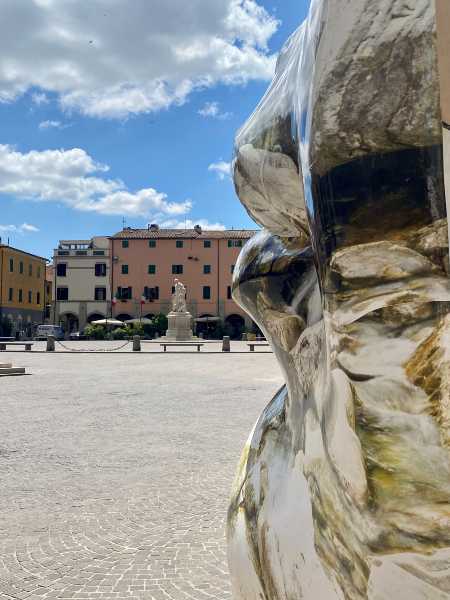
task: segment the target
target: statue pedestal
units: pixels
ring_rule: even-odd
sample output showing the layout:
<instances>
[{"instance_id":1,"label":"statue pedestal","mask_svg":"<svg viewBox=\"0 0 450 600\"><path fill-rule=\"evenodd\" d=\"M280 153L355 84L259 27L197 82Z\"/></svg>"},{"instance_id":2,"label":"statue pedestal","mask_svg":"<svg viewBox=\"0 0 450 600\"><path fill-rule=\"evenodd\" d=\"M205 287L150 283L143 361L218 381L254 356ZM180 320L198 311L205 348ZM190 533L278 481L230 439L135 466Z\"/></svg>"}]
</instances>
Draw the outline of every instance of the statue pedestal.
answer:
<instances>
[{"instance_id":1,"label":"statue pedestal","mask_svg":"<svg viewBox=\"0 0 450 600\"><path fill-rule=\"evenodd\" d=\"M192 328L192 315L188 312L170 312L167 317L168 319L168 329L164 338L165 340L182 341L189 341L194 338Z\"/></svg>"}]
</instances>

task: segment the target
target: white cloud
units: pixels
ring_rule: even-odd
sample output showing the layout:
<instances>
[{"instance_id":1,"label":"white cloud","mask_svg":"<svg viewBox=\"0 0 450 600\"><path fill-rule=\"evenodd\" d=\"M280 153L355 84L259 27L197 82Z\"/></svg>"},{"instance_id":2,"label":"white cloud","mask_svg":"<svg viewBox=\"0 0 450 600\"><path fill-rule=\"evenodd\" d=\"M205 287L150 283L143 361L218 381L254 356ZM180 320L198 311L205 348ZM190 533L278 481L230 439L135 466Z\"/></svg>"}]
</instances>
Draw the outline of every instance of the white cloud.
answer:
<instances>
[{"instance_id":1,"label":"white cloud","mask_svg":"<svg viewBox=\"0 0 450 600\"><path fill-rule=\"evenodd\" d=\"M32 102L37 105L40 106L44 104L48 104L50 101L47 95L43 93L36 92L32 94Z\"/></svg>"},{"instance_id":2,"label":"white cloud","mask_svg":"<svg viewBox=\"0 0 450 600\"><path fill-rule=\"evenodd\" d=\"M0 233L4 232L7 233L18 233L39 232L39 230L36 226L26 223L19 225L0 225Z\"/></svg>"},{"instance_id":3,"label":"white cloud","mask_svg":"<svg viewBox=\"0 0 450 600\"><path fill-rule=\"evenodd\" d=\"M125 118L131 115L166 109L173 105L184 103L193 91L220 83L234 85L257 79L271 79L276 58L268 51L268 42L278 27L278 22L255 0L171 0L167 2L151 2L144 0L91 0L87 3L70 0L6 0L1 10L2 32L0 47L2 62L0 69L0 101L10 102L28 90L37 90L31 98L38 105L49 102L48 93L55 94L62 108L96 117ZM21 24L21 36L17 35L17 23Z\"/></svg>"},{"instance_id":4,"label":"white cloud","mask_svg":"<svg viewBox=\"0 0 450 600\"><path fill-rule=\"evenodd\" d=\"M226 229L224 225L218 222L212 223L205 219L201 219L197 220L187 219L183 221L179 221L174 219L170 219L162 222L160 226L164 228L183 229L193 229L195 225L200 225L201 228L205 230L218 230L222 231Z\"/></svg>"},{"instance_id":5,"label":"white cloud","mask_svg":"<svg viewBox=\"0 0 450 600\"><path fill-rule=\"evenodd\" d=\"M0 194L7 194L20 199L39 201L52 201L66 205L76 210L101 213L108 215L126 215L151 217L155 219L188 213L192 207L192 203L189 199L178 203L168 201L167 195L152 188L147 188L132 192L127 189L123 182L117 179L101 177L110 170L108 166L94 161L83 149L33 151L22 153L7 145L0 145Z\"/></svg>"},{"instance_id":6,"label":"white cloud","mask_svg":"<svg viewBox=\"0 0 450 600\"><path fill-rule=\"evenodd\" d=\"M206 102L204 106L197 113L206 118L208 117L217 119L222 120L226 120L232 117L232 113L228 112L223 112L220 110L220 106L218 102Z\"/></svg>"},{"instance_id":7,"label":"white cloud","mask_svg":"<svg viewBox=\"0 0 450 600\"><path fill-rule=\"evenodd\" d=\"M69 125L64 125L60 122L62 121L54 120L47 120L39 123L39 129L42 130L54 128L57 129L63 129L67 127Z\"/></svg>"},{"instance_id":8,"label":"white cloud","mask_svg":"<svg viewBox=\"0 0 450 600\"><path fill-rule=\"evenodd\" d=\"M216 173L220 180L223 180L228 177L231 177L231 163L222 160L218 162L209 165L208 170Z\"/></svg>"}]
</instances>

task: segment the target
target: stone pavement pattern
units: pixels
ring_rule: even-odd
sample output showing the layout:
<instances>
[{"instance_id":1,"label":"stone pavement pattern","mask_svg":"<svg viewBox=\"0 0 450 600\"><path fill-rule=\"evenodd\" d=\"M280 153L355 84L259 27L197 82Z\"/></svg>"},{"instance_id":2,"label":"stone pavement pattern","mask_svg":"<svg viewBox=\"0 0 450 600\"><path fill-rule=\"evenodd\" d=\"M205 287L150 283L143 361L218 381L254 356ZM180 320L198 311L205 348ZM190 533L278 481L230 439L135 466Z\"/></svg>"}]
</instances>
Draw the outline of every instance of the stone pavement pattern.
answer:
<instances>
[{"instance_id":1,"label":"stone pavement pattern","mask_svg":"<svg viewBox=\"0 0 450 600\"><path fill-rule=\"evenodd\" d=\"M226 559L224 524L230 487L239 455L252 424L268 400L283 382L273 355L163 355L92 355L4 353L4 358L27 367L30 376L0 380L0 482L0 600L26 599L199 600L231 598Z\"/></svg>"}]
</instances>

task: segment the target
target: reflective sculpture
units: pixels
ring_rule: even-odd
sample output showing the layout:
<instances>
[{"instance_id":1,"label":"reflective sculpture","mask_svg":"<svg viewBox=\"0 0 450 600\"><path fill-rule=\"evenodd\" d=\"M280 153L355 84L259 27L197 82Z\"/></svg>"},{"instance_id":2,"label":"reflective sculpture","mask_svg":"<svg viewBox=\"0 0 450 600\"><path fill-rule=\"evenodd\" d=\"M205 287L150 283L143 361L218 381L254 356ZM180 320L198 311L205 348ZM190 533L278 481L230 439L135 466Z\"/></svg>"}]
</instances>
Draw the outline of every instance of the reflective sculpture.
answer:
<instances>
[{"instance_id":1,"label":"reflective sculpture","mask_svg":"<svg viewBox=\"0 0 450 600\"><path fill-rule=\"evenodd\" d=\"M448 229L444 181L442 135L434 1L424 0L313 0L308 19L283 48L272 84L258 108L237 135L234 168L235 189L250 215L265 229L246 245L235 268L233 296L264 330L284 371L286 384L263 412L247 442L234 486L228 518L229 561L235 600L382 600L450 598L450 295Z\"/></svg>"}]
</instances>

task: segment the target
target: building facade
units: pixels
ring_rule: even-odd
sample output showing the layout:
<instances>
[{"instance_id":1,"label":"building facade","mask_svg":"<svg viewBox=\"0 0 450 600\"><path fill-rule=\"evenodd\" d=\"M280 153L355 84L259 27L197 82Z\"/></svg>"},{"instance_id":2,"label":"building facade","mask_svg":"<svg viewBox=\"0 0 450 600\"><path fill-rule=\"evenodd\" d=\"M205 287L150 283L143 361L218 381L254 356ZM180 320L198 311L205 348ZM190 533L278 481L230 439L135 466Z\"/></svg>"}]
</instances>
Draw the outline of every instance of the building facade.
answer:
<instances>
[{"instance_id":1,"label":"building facade","mask_svg":"<svg viewBox=\"0 0 450 600\"><path fill-rule=\"evenodd\" d=\"M126 228L110 238L110 250L112 262L111 275L111 288L114 299L114 316L122 320L170 312L174 281L176 277L186 286L188 310L198 322L220 320L236 329L252 328L252 321L230 296L233 270L243 244L257 232L246 230L204 231L198 226L191 230L161 229L156 225L151 225L146 229Z\"/></svg>"},{"instance_id":2,"label":"building facade","mask_svg":"<svg viewBox=\"0 0 450 600\"><path fill-rule=\"evenodd\" d=\"M19 332L31 337L35 327L44 322L45 298L45 279L46 259L0 243L0 321L7 320L11 324L12 334Z\"/></svg>"},{"instance_id":3,"label":"building facade","mask_svg":"<svg viewBox=\"0 0 450 600\"><path fill-rule=\"evenodd\" d=\"M61 325L66 333L81 330L92 321L109 316L111 307L109 239L105 237L95 237L90 240L62 240L54 251L53 264L53 310L52 319L53 323Z\"/></svg>"}]
</instances>

